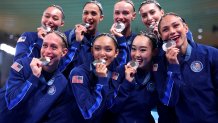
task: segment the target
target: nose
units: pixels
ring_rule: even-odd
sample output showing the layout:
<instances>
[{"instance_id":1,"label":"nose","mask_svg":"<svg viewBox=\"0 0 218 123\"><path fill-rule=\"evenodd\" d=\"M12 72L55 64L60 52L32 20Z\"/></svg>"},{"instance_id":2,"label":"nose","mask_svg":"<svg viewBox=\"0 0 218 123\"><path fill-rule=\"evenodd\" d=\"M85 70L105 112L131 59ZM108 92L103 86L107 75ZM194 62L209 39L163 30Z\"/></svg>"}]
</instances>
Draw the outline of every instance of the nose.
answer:
<instances>
[{"instance_id":1,"label":"nose","mask_svg":"<svg viewBox=\"0 0 218 123\"><path fill-rule=\"evenodd\" d=\"M124 17L123 14L118 14L116 20L117 22L122 21Z\"/></svg>"},{"instance_id":2,"label":"nose","mask_svg":"<svg viewBox=\"0 0 218 123\"><path fill-rule=\"evenodd\" d=\"M152 20L152 15L148 14L147 16L147 20L150 21Z\"/></svg>"},{"instance_id":3,"label":"nose","mask_svg":"<svg viewBox=\"0 0 218 123\"><path fill-rule=\"evenodd\" d=\"M174 28L170 28L170 32L169 30L170 34L170 35L174 35L176 31Z\"/></svg>"},{"instance_id":4,"label":"nose","mask_svg":"<svg viewBox=\"0 0 218 123\"><path fill-rule=\"evenodd\" d=\"M87 17L87 19L92 19L92 15L90 14L88 14Z\"/></svg>"},{"instance_id":5,"label":"nose","mask_svg":"<svg viewBox=\"0 0 218 123\"><path fill-rule=\"evenodd\" d=\"M101 50L99 54L101 59L103 57L105 56L105 51L103 50Z\"/></svg>"},{"instance_id":6,"label":"nose","mask_svg":"<svg viewBox=\"0 0 218 123\"><path fill-rule=\"evenodd\" d=\"M52 52L51 48L47 47L48 48L44 48L44 53L43 54L47 56L49 54L51 54L51 50Z\"/></svg>"},{"instance_id":7,"label":"nose","mask_svg":"<svg viewBox=\"0 0 218 123\"><path fill-rule=\"evenodd\" d=\"M135 58L140 57L140 50L136 50L135 57L137 57Z\"/></svg>"}]
</instances>

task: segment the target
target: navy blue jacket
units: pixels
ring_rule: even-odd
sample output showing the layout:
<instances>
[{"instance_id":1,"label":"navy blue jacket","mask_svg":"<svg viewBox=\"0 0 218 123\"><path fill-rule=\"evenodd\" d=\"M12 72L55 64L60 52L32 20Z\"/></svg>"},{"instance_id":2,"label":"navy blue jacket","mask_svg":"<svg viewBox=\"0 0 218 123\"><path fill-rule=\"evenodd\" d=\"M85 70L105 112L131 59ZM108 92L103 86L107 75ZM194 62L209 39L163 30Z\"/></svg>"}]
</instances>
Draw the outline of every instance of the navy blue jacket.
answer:
<instances>
[{"instance_id":1,"label":"navy blue jacket","mask_svg":"<svg viewBox=\"0 0 218 123\"><path fill-rule=\"evenodd\" d=\"M74 68L71 72L69 78L70 82L72 82L72 89L78 106L82 115L83 115L84 119L86 119L91 122L95 122L99 123L103 122L101 118L103 118L108 108L109 102L108 102L110 95L113 95L114 89L114 88L111 83L112 70L114 69L113 63L108 67L109 71L107 77L98 77L95 73L95 68L92 64L88 63L87 63Z\"/></svg>"},{"instance_id":2,"label":"navy blue jacket","mask_svg":"<svg viewBox=\"0 0 218 123\"><path fill-rule=\"evenodd\" d=\"M139 70L138 68L135 78L132 82L128 82L125 78L125 70L124 66L117 70L117 74L113 74L118 76L116 77L118 78L112 77L114 78L112 83L116 86L116 90L114 96L111 101L111 105L110 109L113 113L112 120L111 122L116 123L154 123L154 120L151 114L151 110L157 105L158 98L157 93L155 89L155 83L154 83L152 75L149 73L146 74L145 71Z\"/></svg>"},{"instance_id":3,"label":"navy blue jacket","mask_svg":"<svg viewBox=\"0 0 218 123\"><path fill-rule=\"evenodd\" d=\"M10 71L10 75L5 87L6 91L2 91L1 93L5 94L5 101L1 102L2 109L1 116L0 121L5 122L5 121L9 123L12 122L28 123L30 122L34 123L41 122L49 122L53 123L55 122L59 123L68 122L73 122L77 119L71 115L77 107L73 108L72 107L73 100L72 99L73 95L67 80L58 70L52 74L49 74L43 71L41 76L38 78L32 74L31 69L29 65L32 59L33 58L25 57L27 58L20 59L13 63L12 67Z\"/></svg>"},{"instance_id":4,"label":"navy blue jacket","mask_svg":"<svg viewBox=\"0 0 218 123\"><path fill-rule=\"evenodd\" d=\"M218 102L218 59L216 58L218 55L218 50L212 47L207 46L199 44L189 40L189 43L186 54L183 56L178 56L179 60L179 64L169 64L166 59L164 51L160 56L159 62L156 63L156 71L154 71L156 80L159 84L159 91L161 100L164 105L175 107L176 114L180 123L214 123L218 121L218 110L217 106Z\"/></svg>"},{"instance_id":5,"label":"navy blue jacket","mask_svg":"<svg viewBox=\"0 0 218 123\"><path fill-rule=\"evenodd\" d=\"M40 38L38 36L37 32L26 32L22 34L19 38L16 45L16 49L14 59L15 62L18 59L26 57L34 57L39 58L40 56L40 51L42 44L43 40Z\"/></svg>"},{"instance_id":6,"label":"navy blue jacket","mask_svg":"<svg viewBox=\"0 0 218 123\"><path fill-rule=\"evenodd\" d=\"M131 34L131 35L127 37L124 36L120 37L116 37L117 40L119 44L119 49L126 49L124 50L120 50L120 53L122 53L122 55L117 57L120 62L120 66L121 66L127 63L131 60L130 51L131 53L131 46L132 42L136 36L136 34L132 33Z\"/></svg>"}]
</instances>

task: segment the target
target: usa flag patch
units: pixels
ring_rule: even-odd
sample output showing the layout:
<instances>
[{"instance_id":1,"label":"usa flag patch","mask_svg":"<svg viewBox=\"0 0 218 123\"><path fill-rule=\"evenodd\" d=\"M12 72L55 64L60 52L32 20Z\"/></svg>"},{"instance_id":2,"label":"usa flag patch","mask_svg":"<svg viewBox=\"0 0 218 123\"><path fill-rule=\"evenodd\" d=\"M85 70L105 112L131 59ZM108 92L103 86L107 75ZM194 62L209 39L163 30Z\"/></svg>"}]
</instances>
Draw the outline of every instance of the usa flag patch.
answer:
<instances>
[{"instance_id":1,"label":"usa flag patch","mask_svg":"<svg viewBox=\"0 0 218 123\"><path fill-rule=\"evenodd\" d=\"M18 40L17 42L24 42L26 40L26 36L21 36Z\"/></svg>"},{"instance_id":2,"label":"usa flag patch","mask_svg":"<svg viewBox=\"0 0 218 123\"><path fill-rule=\"evenodd\" d=\"M119 76L119 73L113 72L112 74L112 78L113 80L117 80Z\"/></svg>"},{"instance_id":3,"label":"usa flag patch","mask_svg":"<svg viewBox=\"0 0 218 123\"><path fill-rule=\"evenodd\" d=\"M77 83L82 84L83 82L83 76L78 76L76 75L72 77L72 83Z\"/></svg>"},{"instance_id":4,"label":"usa flag patch","mask_svg":"<svg viewBox=\"0 0 218 123\"><path fill-rule=\"evenodd\" d=\"M153 64L153 71L157 71L158 69L158 64Z\"/></svg>"},{"instance_id":5,"label":"usa flag patch","mask_svg":"<svg viewBox=\"0 0 218 123\"><path fill-rule=\"evenodd\" d=\"M16 71L18 72L24 67L22 65L17 62L14 62L11 67L12 68Z\"/></svg>"}]
</instances>

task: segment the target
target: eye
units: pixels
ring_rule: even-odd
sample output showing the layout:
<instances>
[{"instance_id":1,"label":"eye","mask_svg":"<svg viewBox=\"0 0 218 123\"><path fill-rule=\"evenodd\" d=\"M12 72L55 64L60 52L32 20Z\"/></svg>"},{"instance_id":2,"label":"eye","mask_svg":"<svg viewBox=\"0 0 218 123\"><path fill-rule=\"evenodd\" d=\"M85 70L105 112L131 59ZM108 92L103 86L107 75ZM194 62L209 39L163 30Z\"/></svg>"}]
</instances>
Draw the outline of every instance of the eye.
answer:
<instances>
[{"instance_id":1,"label":"eye","mask_svg":"<svg viewBox=\"0 0 218 123\"><path fill-rule=\"evenodd\" d=\"M112 51L112 49L110 48L106 48L105 51L108 52Z\"/></svg>"},{"instance_id":2,"label":"eye","mask_svg":"<svg viewBox=\"0 0 218 123\"><path fill-rule=\"evenodd\" d=\"M136 49L135 47L131 47L131 51L133 52L137 50Z\"/></svg>"},{"instance_id":3,"label":"eye","mask_svg":"<svg viewBox=\"0 0 218 123\"><path fill-rule=\"evenodd\" d=\"M47 48L48 47L47 44L43 44L42 46L43 48Z\"/></svg>"},{"instance_id":4,"label":"eye","mask_svg":"<svg viewBox=\"0 0 218 123\"><path fill-rule=\"evenodd\" d=\"M88 15L88 13L89 12L85 11L84 10L83 15Z\"/></svg>"},{"instance_id":5,"label":"eye","mask_svg":"<svg viewBox=\"0 0 218 123\"><path fill-rule=\"evenodd\" d=\"M168 32L169 29L168 28L164 28L163 27L162 32Z\"/></svg>"},{"instance_id":6,"label":"eye","mask_svg":"<svg viewBox=\"0 0 218 123\"><path fill-rule=\"evenodd\" d=\"M93 16L96 16L97 14L97 12L91 12L92 17Z\"/></svg>"},{"instance_id":7,"label":"eye","mask_svg":"<svg viewBox=\"0 0 218 123\"><path fill-rule=\"evenodd\" d=\"M130 13L127 11L123 11L122 14L126 16Z\"/></svg>"},{"instance_id":8,"label":"eye","mask_svg":"<svg viewBox=\"0 0 218 123\"><path fill-rule=\"evenodd\" d=\"M46 18L50 18L50 15L46 14L43 16Z\"/></svg>"},{"instance_id":9,"label":"eye","mask_svg":"<svg viewBox=\"0 0 218 123\"><path fill-rule=\"evenodd\" d=\"M54 20L56 21L60 19L58 18L60 17L54 16L53 19Z\"/></svg>"},{"instance_id":10,"label":"eye","mask_svg":"<svg viewBox=\"0 0 218 123\"><path fill-rule=\"evenodd\" d=\"M142 18L146 18L147 17L147 13L143 13L142 16Z\"/></svg>"},{"instance_id":11,"label":"eye","mask_svg":"<svg viewBox=\"0 0 218 123\"><path fill-rule=\"evenodd\" d=\"M59 47L56 45L52 44L51 46L52 50L55 50Z\"/></svg>"},{"instance_id":12,"label":"eye","mask_svg":"<svg viewBox=\"0 0 218 123\"><path fill-rule=\"evenodd\" d=\"M94 47L95 52L96 51L100 51L102 49L99 47Z\"/></svg>"},{"instance_id":13,"label":"eye","mask_svg":"<svg viewBox=\"0 0 218 123\"><path fill-rule=\"evenodd\" d=\"M148 51L144 48L141 48L140 51L141 52L143 52Z\"/></svg>"},{"instance_id":14,"label":"eye","mask_svg":"<svg viewBox=\"0 0 218 123\"><path fill-rule=\"evenodd\" d=\"M154 15L156 12L157 11L151 10L150 13L152 15Z\"/></svg>"},{"instance_id":15,"label":"eye","mask_svg":"<svg viewBox=\"0 0 218 123\"><path fill-rule=\"evenodd\" d=\"M114 13L115 15L119 15L120 14L119 11L115 11Z\"/></svg>"},{"instance_id":16,"label":"eye","mask_svg":"<svg viewBox=\"0 0 218 123\"><path fill-rule=\"evenodd\" d=\"M181 25L179 24L174 24L173 27L175 28L177 28Z\"/></svg>"}]
</instances>

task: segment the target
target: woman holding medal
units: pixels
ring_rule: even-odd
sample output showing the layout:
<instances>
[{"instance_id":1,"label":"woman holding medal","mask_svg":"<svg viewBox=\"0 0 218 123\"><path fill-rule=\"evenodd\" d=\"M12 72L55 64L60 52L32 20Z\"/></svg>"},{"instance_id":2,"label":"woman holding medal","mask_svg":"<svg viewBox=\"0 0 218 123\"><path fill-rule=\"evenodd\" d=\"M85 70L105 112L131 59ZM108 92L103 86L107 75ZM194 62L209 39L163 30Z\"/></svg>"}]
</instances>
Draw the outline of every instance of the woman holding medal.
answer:
<instances>
[{"instance_id":1,"label":"woman holding medal","mask_svg":"<svg viewBox=\"0 0 218 123\"><path fill-rule=\"evenodd\" d=\"M41 25L38 29L37 27L37 32L24 32L17 41L15 54L14 59L15 62L18 59L25 57L33 57L40 58L40 50L42 46L44 36L49 32L55 30L56 30L60 27L64 26L64 18L65 18L63 10L60 6L56 5L52 5L50 6L44 10L41 20Z\"/></svg>"},{"instance_id":2,"label":"woman holding medal","mask_svg":"<svg viewBox=\"0 0 218 123\"><path fill-rule=\"evenodd\" d=\"M131 61L126 65L118 69L117 73L119 76L111 83L118 83L116 89L114 98L112 98L111 108L110 109L113 113L112 117L110 122L117 123L155 123L154 119L151 114L151 110L155 107L158 99L156 90L155 89L155 85L151 71L152 69L152 59L154 55L155 57L155 52L157 47L157 43L156 36L152 34L144 32L137 35L134 39L131 46L131 57L132 61Z\"/></svg>"},{"instance_id":3,"label":"woman holding medal","mask_svg":"<svg viewBox=\"0 0 218 123\"><path fill-rule=\"evenodd\" d=\"M171 42L169 41L167 42L170 44L166 44L166 41L162 40L158 31L158 25L161 18L164 14L165 13L164 10L160 4L155 0L146 0L141 3L139 8L138 11L141 16L141 20L146 27L149 32L152 32L156 34L158 38L158 52L153 62L155 67L158 57L159 57L166 51L162 51L166 49L168 48L166 46L170 45ZM158 122L161 123L175 123L176 121L176 117L174 109L170 107L164 106L163 104L159 104L157 108L159 116ZM165 86L164 82L160 81L158 82L157 83L157 90L159 94L160 98L162 95L162 93ZM193 42L194 41L192 35L192 34L189 30L187 33L188 40ZM172 41L172 45L173 43L174 45L174 41ZM170 40L172 39L168 39Z\"/></svg>"},{"instance_id":4,"label":"woman holding medal","mask_svg":"<svg viewBox=\"0 0 218 123\"><path fill-rule=\"evenodd\" d=\"M94 41L93 39L92 49L91 49L93 57L96 60L92 63L86 63L74 68L73 69L70 74L69 78L72 86L73 93L76 99L77 104L84 118L85 119L89 121L101 123L103 122L106 111L108 107L108 101L107 101L111 94L113 95L114 89L114 88L111 83L112 73L116 67L120 63L116 63L115 59L119 53L117 41L111 34L106 33L102 33L95 37Z\"/></svg>"},{"instance_id":5,"label":"woman holding medal","mask_svg":"<svg viewBox=\"0 0 218 123\"><path fill-rule=\"evenodd\" d=\"M216 58L218 55L218 50L212 47L203 45L193 42L189 42L186 34L188 31L188 26L181 17L174 13L166 13L162 18L159 23L158 27L159 33L162 39L165 40L173 39L176 43L176 44L168 48L166 52L160 58L158 64L157 63L158 68L156 72L154 72L155 78L158 81L163 81L165 84L165 88L163 92L161 100L164 105L175 107L175 109L178 120L179 123L214 123L218 121L218 110L217 106L218 102L218 85L218 59Z\"/></svg>"},{"instance_id":6,"label":"woman holding medal","mask_svg":"<svg viewBox=\"0 0 218 123\"><path fill-rule=\"evenodd\" d=\"M91 49L91 44L94 38L99 34L98 30L98 26L101 21L103 21L104 16L103 13L103 9L101 3L93 0L86 2L84 6L83 5L82 20L83 22L79 24L76 24L74 29L67 31L64 33L68 36L69 44L71 44L70 48L69 46L69 51L65 58L63 59L61 64L63 64L61 70L64 70L64 73L66 77L68 77L71 70L75 67L87 62L89 62L93 60L92 58Z\"/></svg>"},{"instance_id":7,"label":"woman holding medal","mask_svg":"<svg viewBox=\"0 0 218 123\"><path fill-rule=\"evenodd\" d=\"M127 56L122 58L123 57L118 57L118 59L122 59L119 61L124 61L124 62L120 64L126 64L130 59L130 45L136 34L133 33L131 28L131 24L134 19L136 18L136 14L134 5L132 1L130 0L121 0L117 2L116 2L114 6L113 17L114 23L111 28L110 31L116 38L118 41L119 42L123 42L119 45L122 46L120 47L127 46L128 49L126 55L127 53ZM126 60L126 61L124 60L125 58Z\"/></svg>"},{"instance_id":8,"label":"woman holding medal","mask_svg":"<svg viewBox=\"0 0 218 123\"><path fill-rule=\"evenodd\" d=\"M141 20L146 27L148 31L152 32L158 36L159 37L159 41L158 44L159 48L161 48L163 43L163 41L162 41L158 32L158 24L161 18L164 14L165 13L164 10L159 3L155 0L146 0L141 3L139 8L138 11L141 16ZM188 39L191 41L193 41L193 37L191 32L189 31L188 30L187 35Z\"/></svg>"},{"instance_id":9,"label":"woman holding medal","mask_svg":"<svg viewBox=\"0 0 218 123\"><path fill-rule=\"evenodd\" d=\"M11 123L15 122L24 123L30 123L48 122L55 123L72 122L74 118L70 115L74 111L68 107L72 106L72 100L71 100L73 96L69 85L67 80L64 76L58 69L58 65L61 58L66 55L68 46L65 34L58 31L54 31L44 36L41 51L41 56L49 59L45 65L44 61L42 59L27 57L19 59L13 63L11 67L10 74L7 82L5 88L6 88L5 95L6 106L1 108L0 112L1 112L0 122L4 122Z\"/></svg>"}]
</instances>

